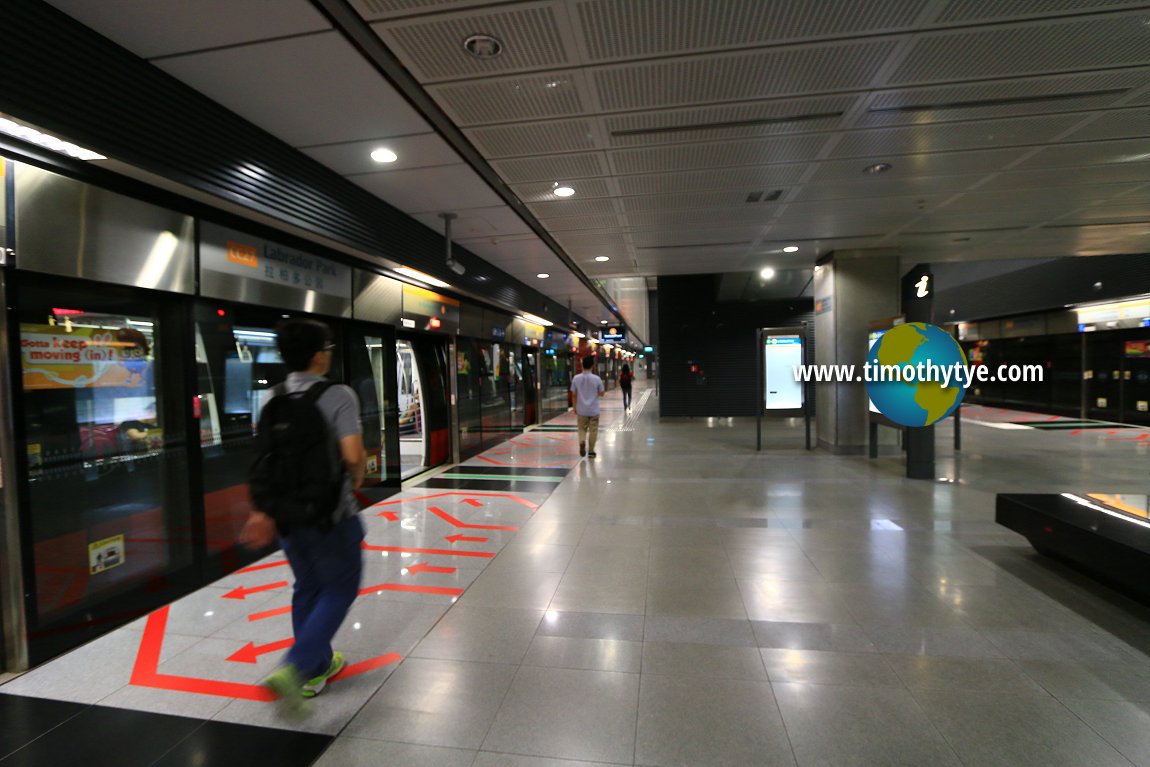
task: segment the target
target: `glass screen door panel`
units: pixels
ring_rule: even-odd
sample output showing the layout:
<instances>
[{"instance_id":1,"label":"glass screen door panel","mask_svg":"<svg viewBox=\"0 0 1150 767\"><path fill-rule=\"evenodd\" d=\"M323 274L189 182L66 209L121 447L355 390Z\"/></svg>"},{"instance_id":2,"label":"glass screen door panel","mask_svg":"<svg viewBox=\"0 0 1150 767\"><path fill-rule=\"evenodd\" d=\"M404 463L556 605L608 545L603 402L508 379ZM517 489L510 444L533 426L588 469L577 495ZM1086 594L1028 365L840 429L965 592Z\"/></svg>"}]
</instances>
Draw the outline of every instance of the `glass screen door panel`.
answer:
<instances>
[{"instance_id":1,"label":"glass screen door panel","mask_svg":"<svg viewBox=\"0 0 1150 767\"><path fill-rule=\"evenodd\" d=\"M20 344L21 425L25 438L29 530L35 600L31 610L36 626L83 623L104 604L193 564L194 550L186 473L185 402L179 392L181 363L155 294L104 287L99 290L29 280L21 289L18 310Z\"/></svg>"},{"instance_id":2,"label":"glass screen door panel","mask_svg":"<svg viewBox=\"0 0 1150 767\"><path fill-rule=\"evenodd\" d=\"M384 378L385 362L384 341L381 337L369 335L351 328L348 332L348 359L350 370L350 385L358 397L365 450L367 455L367 463L364 480L364 487L378 485L386 479L386 444L382 403L386 401Z\"/></svg>"},{"instance_id":3,"label":"glass screen door panel","mask_svg":"<svg viewBox=\"0 0 1150 767\"><path fill-rule=\"evenodd\" d=\"M427 468L426 461L427 450L423 398L419 367L414 350L410 341L400 340L396 342L397 354L397 370L399 425L400 462L402 479L419 473Z\"/></svg>"}]
</instances>

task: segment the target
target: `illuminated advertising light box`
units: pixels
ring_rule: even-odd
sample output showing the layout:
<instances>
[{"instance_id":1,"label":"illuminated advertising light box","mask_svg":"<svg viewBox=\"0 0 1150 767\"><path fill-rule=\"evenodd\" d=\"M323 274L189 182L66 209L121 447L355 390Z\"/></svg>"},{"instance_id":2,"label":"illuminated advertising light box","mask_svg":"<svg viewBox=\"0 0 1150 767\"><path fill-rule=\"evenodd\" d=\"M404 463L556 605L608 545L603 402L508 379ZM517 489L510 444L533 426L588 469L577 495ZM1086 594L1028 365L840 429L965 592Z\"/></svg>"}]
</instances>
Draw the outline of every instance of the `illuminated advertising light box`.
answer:
<instances>
[{"instance_id":1,"label":"illuminated advertising light box","mask_svg":"<svg viewBox=\"0 0 1150 767\"><path fill-rule=\"evenodd\" d=\"M797 335L771 335L764 339L765 386L764 401L766 410L791 410L802 409L804 402L804 394L802 382L795 379L795 369L803 364L802 338Z\"/></svg>"}]
</instances>

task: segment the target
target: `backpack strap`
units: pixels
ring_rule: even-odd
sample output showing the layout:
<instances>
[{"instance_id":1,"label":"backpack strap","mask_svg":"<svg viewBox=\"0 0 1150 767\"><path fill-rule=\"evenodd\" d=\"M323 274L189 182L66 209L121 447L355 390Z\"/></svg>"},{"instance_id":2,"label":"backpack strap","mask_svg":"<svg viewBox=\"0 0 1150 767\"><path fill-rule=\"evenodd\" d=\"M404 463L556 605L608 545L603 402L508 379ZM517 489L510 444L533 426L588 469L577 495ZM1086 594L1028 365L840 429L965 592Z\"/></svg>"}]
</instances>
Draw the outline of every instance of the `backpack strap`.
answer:
<instances>
[{"instance_id":1,"label":"backpack strap","mask_svg":"<svg viewBox=\"0 0 1150 767\"><path fill-rule=\"evenodd\" d=\"M325 391L336 384L332 381L326 379L317 382L308 388L304 396L311 404L316 404Z\"/></svg>"}]
</instances>

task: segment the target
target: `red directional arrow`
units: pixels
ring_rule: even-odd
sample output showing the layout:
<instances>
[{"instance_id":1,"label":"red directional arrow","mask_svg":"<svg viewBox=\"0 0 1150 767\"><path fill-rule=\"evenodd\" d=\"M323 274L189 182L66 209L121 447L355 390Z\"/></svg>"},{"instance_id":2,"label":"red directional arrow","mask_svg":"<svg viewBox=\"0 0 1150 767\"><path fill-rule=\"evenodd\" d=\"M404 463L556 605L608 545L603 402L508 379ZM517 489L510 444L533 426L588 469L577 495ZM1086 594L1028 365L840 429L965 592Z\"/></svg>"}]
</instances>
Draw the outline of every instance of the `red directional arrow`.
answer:
<instances>
[{"instance_id":1,"label":"red directional arrow","mask_svg":"<svg viewBox=\"0 0 1150 767\"><path fill-rule=\"evenodd\" d=\"M394 522L399 520L399 516L396 512L388 511L382 511L377 515L383 517L389 520Z\"/></svg>"},{"instance_id":2,"label":"red directional arrow","mask_svg":"<svg viewBox=\"0 0 1150 767\"><path fill-rule=\"evenodd\" d=\"M250 642L238 651L227 658L228 661L248 663L255 664L261 655L290 647L294 644L294 638L289 638L266 644L256 646L254 642Z\"/></svg>"},{"instance_id":3,"label":"red directional arrow","mask_svg":"<svg viewBox=\"0 0 1150 767\"><path fill-rule=\"evenodd\" d=\"M225 598L243 600L249 595L288 586L289 584L286 580L281 582L271 583L253 587L239 587L229 592L221 597Z\"/></svg>"},{"instance_id":4,"label":"red directional arrow","mask_svg":"<svg viewBox=\"0 0 1150 767\"><path fill-rule=\"evenodd\" d=\"M468 498L461 501L461 503L465 503L470 505L474 507L479 507L483 505L480 501L472 498Z\"/></svg>"},{"instance_id":5,"label":"red directional arrow","mask_svg":"<svg viewBox=\"0 0 1150 767\"><path fill-rule=\"evenodd\" d=\"M432 566L427 563L420 563L406 568L406 569L409 574L424 572L439 573L455 573L457 568L451 567L444 567Z\"/></svg>"},{"instance_id":6,"label":"red directional arrow","mask_svg":"<svg viewBox=\"0 0 1150 767\"><path fill-rule=\"evenodd\" d=\"M267 563L254 565L235 571L237 574L241 573L245 573L282 566L285 566L289 564L286 559Z\"/></svg>"},{"instance_id":7,"label":"red directional arrow","mask_svg":"<svg viewBox=\"0 0 1150 767\"><path fill-rule=\"evenodd\" d=\"M470 524L462 521L441 509L435 506L429 506L428 511L434 514L450 524L462 528L471 529L502 530L517 531L519 528L515 526L485 525Z\"/></svg>"},{"instance_id":8,"label":"red directional arrow","mask_svg":"<svg viewBox=\"0 0 1150 767\"><path fill-rule=\"evenodd\" d=\"M448 536L445 536L445 540L453 543L462 541L475 542L486 542L490 539L483 537L467 536L459 533Z\"/></svg>"}]
</instances>

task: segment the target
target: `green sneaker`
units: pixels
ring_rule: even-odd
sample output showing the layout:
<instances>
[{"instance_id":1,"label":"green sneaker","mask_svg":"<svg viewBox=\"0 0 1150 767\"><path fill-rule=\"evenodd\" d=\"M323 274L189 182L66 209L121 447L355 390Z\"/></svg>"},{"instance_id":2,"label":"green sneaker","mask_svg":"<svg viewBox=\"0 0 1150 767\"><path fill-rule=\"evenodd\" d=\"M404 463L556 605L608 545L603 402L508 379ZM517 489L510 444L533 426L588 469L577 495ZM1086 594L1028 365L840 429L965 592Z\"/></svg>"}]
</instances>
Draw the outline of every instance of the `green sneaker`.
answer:
<instances>
[{"instance_id":1,"label":"green sneaker","mask_svg":"<svg viewBox=\"0 0 1150 767\"><path fill-rule=\"evenodd\" d=\"M300 693L304 698L312 698L319 694L325 687L328 681L344 669L345 661L344 657L341 652L335 651L333 655L330 666L326 672L314 678L303 684Z\"/></svg>"},{"instance_id":2,"label":"green sneaker","mask_svg":"<svg viewBox=\"0 0 1150 767\"><path fill-rule=\"evenodd\" d=\"M311 712L304 698L302 680L295 668L288 663L280 667L264 680L263 684L270 689L277 695L281 711L293 718L301 719Z\"/></svg>"}]
</instances>

